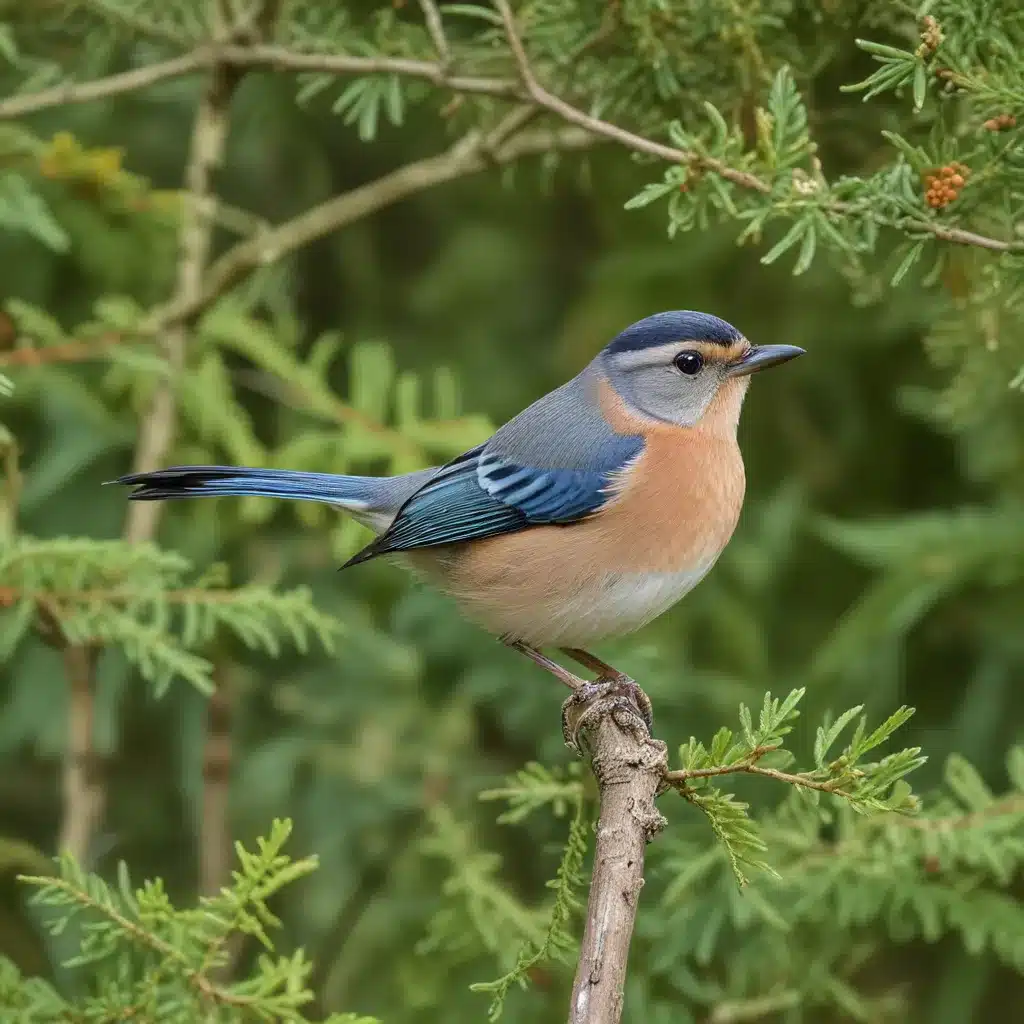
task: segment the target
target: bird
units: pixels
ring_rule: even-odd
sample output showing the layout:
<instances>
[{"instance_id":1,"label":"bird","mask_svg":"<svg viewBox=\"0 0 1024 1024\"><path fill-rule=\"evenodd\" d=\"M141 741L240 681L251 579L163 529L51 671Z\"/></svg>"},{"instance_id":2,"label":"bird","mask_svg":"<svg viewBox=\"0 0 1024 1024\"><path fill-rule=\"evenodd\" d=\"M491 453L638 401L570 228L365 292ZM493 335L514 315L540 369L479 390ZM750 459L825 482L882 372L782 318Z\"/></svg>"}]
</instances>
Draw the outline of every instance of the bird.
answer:
<instances>
[{"instance_id":1,"label":"bird","mask_svg":"<svg viewBox=\"0 0 1024 1024\"><path fill-rule=\"evenodd\" d=\"M443 465L391 477L353 476L263 468L194 465L126 475L113 482L133 487L128 497L139 501L250 495L325 503L341 509L372 530L376 537L341 566L345 569L382 556L397 555L455 600L466 615L575 690L634 681L587 650L594 643L633 632L667 611L704 578L717 561L737 526L745 491L745 471L736 433L751 375L806 353L791 344L754 345L736 327L713 315L686 309L655 313L621 330L577 375L506 422L491 437ZM599 677L587 682L542 652L554 648ZM650 703L642 693L637 698L649 726Z\"/></svg>"}]
</instances>

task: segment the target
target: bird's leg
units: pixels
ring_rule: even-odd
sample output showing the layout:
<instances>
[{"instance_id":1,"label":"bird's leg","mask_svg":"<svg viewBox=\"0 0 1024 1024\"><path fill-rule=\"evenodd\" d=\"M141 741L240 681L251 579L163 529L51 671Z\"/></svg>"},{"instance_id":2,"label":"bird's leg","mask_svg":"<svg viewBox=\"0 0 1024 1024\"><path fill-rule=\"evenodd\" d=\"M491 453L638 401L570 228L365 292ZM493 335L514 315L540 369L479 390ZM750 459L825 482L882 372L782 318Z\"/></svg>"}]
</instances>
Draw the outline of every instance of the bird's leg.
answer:
<instances>
[{"instance_id":1,"label":"bird's leg","mask_svg":"<svg viewBox=\"0 0 1024 1024\"><path fill-rule=\"evenodd\" d=\"M521 641L502 636L502 642L511 648L523 654L536 664L552 674L560 681L575 691L587 685L587 681L577 676L533 647Z\"/></svg>"},{"instance_id":2,"label":"bird's leg","mask_svg":"<svg viewBox=\"0 0 1024 1024\"><path fill-rule=\"evenodd\" d=\"M560 650L578 664L599 674L599 680L608 680L633 681L630 677L597 657L582 649L565 647Z\"/></svg>"}]
</instances>

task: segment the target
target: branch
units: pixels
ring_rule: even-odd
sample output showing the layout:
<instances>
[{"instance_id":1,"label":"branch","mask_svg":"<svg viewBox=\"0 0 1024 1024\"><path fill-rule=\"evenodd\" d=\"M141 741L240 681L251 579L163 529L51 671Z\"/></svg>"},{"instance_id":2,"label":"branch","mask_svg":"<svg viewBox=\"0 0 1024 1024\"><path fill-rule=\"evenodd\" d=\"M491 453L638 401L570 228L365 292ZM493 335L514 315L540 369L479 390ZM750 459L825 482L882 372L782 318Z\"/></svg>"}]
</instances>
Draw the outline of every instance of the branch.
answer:
<instances>
[{"instance_id":1,"label":"branch","mask_svg":"<svg viewBox=\"0 0 1024 1024\"><path fill-rule=\"evenodd\" d=\"M444 29L441 14L434 0L419 0L421 9L423 13L428 32L442 65L447 66L451 60L451 50Z\"/></svg>"},{"instance_id":2,"label":"branch","mask_svg":"<svg viewBox=\"0 0 1024 1024\"><path fill-rule=\"evenodd\" d=\"M82 362L106 355L111 348L127 340L122 336L114 333L89 341L75 340L42 347L24 346L0 353L0 368L22 368L57 363Z\"/></svg>"},{"instance_id":3,"label":"branch","mask_svg":"<svg viewBox=\"0 0 1024 1024\"><path fill-rule=\"evenodd\" d=\"M215 670L214 676L216 685L207 703L207 723L202 770L203 783L199 853L199 892L205 896L216 896L229 881L232 850L229 823L229 793L232 763L232 702L223 673Z\"/></svg>"},{"instance_id":4,"label":"branch","mask_svg":"<svg viewBox=\"0 0 1024 1024\"><path fill-rule=\"evenodd\" d=\"M1024 251L1024 242L1012 242L981 235L971 231L930 222L910 219L892 222L894 227L929 233L939 240L961 245L979 247L998 252ZM832 209L836 212L843 212L842 204L836 204Z\"/></svg>"},{"instance_id":5,"label":"branch","mask_svg":"<svg viewBox=\"0 0 1024 1024\"><path fill-rule=\"evenodd\" d=\"M520 38L508 0L495 0L520 79L451 74L451 53L434 0L421 0L429 34L441 60L433 61L394 57L377 57L299 52L269 44L206 46L178 58L90 82L60 86L0 102L0 121L56 106L107 98L173 78L211 68L256 69L297 73L322 73L342 76L384 74L418 78L458 94L472 94L523 100L588 133L613 141L630 151L710 172L743 188L766 196L772 192L771 183L750 172L735 168L720 160L660 143L588 114L547 90L537 79ZM1024 251L1024 242L1005 240L923 219L876 217L876 222L883 226L929 234L941 241L999 252ZM864 211L849 203L835 202L823 207L826 213L841 216Z\"/></svg>"},{"instance_id":6,"label":"branch","mask_svg":"<svg viewBox=\"0 0 1024 1024\"><path fill-rule=\"evenodd\" d=\"M183 205L180 231L177 283L172 303L189 304L201 294L212 234L212 219L208 214L214 173L222 161L229 122L229 105L241 76L233 69L216 62L211 70L206 92L196 113L185 177L187 200ZM177 417L174 380L160 380L149 412L142 423L132 472L150 472L159 468L174 441ZM156 533L162 510L162 503L131 503L128 509L124 535L129 543L150 541ZM184 321L166 323L162 347L173 378L179 376L184 367L187 333ZM218 21L219 0L213 0L211 12Z\"/></svg>"},{"instance_id":7,"label":"branch","mask_svg":"<svg viewBox=\"0 0 1024 1024\"><path fill-rule=\"evenodd\" d=\"M16 534L18 523L19 508L23 484L23 478L20 466L20 450L13 436L9 435L5 442L0 438L0 505L0 539L7 543Z\"/></svg>"},{"instance_id":8,"label":"branch","mask_svg":"<svg viewBox=\"0 0 1024 1024\"><path fill-rule=\"evenodd\" d=\"M583 731L583 739L591 754L591 766L600 790L600 811L586 921L568 1017L569 1024L618 1024L621 1018L628 955L643 878L645 847L664 827L665 821L653 804L667 766L667 748L663 741L652 739L643 720L636 684L629 683L589 689L593 696L583 696L582 688L566 702L565 724L570 735Z\"/></svg>"},{"instance_id":9,"label":"branch","mask_svg":"<svg viewBox=\"0 0 1024 1024\"><path fill-rule=\"evenodd\" d=\"M525 131L506 140L474 132L460 140L445 153L413 162L372 182L333 198L272 229L261 233L230 248L211 265L198 295L178 298L158 314L157 324L192 322L221 296L250 273L320 238L414 194L455 179L551 150L572 150L588 148L596 142L591 134L574 129Z\"/></svg>"},{"instance_id":10,"label":"branch","mask_svg":"<svg viewBox=\"0 0 1024 1024\"><path fill-rule=\"evenodd\" d=\"M246 589L208 589L199 587L146 591L112 588L96 588L73 590L32 590L0 585L0 609L10 607L27 598L36 602L44 613L49 612L51 618L57 617L65 604L131 604L157 598L162 602L185 605L194 603L215 604L221 605L245 602L247 598Z\"/></svg>"},{"instance_id":11,"label":"branch","mask_svg":"<svg viewBox=\"0 0 1024 1024\"><path fill-rule=\"evenodd\" d=\"M706 1019L705 1024L741 1024L741 1022L762 1020L784 1011L798 1008L803 1000L802 993L793 989L783 989L767 995L748 999L731 1000L717 1004Z\"/></svg>"},{"instance_id":12,"label":"branch","mask_svg":"<svg viewBox=\"0 0 1024 1024\"><path fill-rule=\"evenodd\" d=\"M628 149L675 163L686 164L710 171L744 188L766 194L772 191L771 185L750 173L733 168L718 160L668 146L635 134L614 124L591 116L549 92L537 81L518 33L508 0L495 0L495 4L502 18L507 38L528 97L536 104L567 122L616 142Z\"/></svg>"},{"instance_id":13,"label":"branch","mask_svg":"<svg viewBox=\"0 0 1024 1024\"><path fill-rule=\"evenodd\" d=\"M164 61L83 83L66 83L39 91L13 96L0 102L0 120L13 119L54 107L78 104L111 98L127 93L150 87L163 81L198 72L209 66L213 55L209 49L204 48Z\"/></svg>"},{"instance_id":14,"label":"branch","mask_svg":"<svg viewBox=\"0 0 1024 1024\"><path fill-rule=\"evenodd\" d=\"M203 278L199 294L178 295L158 311L138 337L155 340L170 326L191 323L248 274L381 209L434 186L547 152L586 150L602 141L589 133L573 128L516 131L536 113L534 107L517 107L488 136L473 131L442 154L413 162L369 183L332 198L275 227L258 228L252 236L232 246L210 265ZM104 356L112 346L138 339L112 334L93 341L75 341L39 348L24 347L0 354L0 368L83 361ZM340 403L334 411L339 421L354 422L375 430L389 430ZM198 202L194 196L182 207L209 213L212 208L209 195Z\"/></svg>"},{"instance_id":15,"label":"branch","mask_svg":"<svg viewBox=\"0 0 1024 1024\"><path fill-rule=\"evenodd\" d=\"M0 120L12 119L59 106L72 105L106 99L155 85L167 80L210 70L218 66L244 70L262 69L271 71L297 73L321 73L342 76L389 74L422 79L457 93L486 95L513 99L524 95L519 83L512 79L481 76L451 75L443 63L406 58L370 57L341 54L307 53L268 44L204 45L179 57L82 83L68 83L35 92L14 96L0 102Z\"/></svg>"},{"instance_id":16,"label":"branch","mask_svg":"<svg viewBox=\"0 0 1024 1024\"><path fill-rule=\"evenodd\" d=\"M140 947L152 950L160 957L175 964L198 994L209 1002L250 1012L261 999L261 993L252 994L234 991L231 987L217 984L206 970L196 969L186 954L178 947L124 914L108 900L99 900L88 891L65 879L48 876L21 875L18 880L60 891L80 906L112 922L124 933L130 936Z\"/></svg>"},{"instance_id":17,"label":"branch","mask_svg":"<svg viewBox=\"0 0 1024 1024\"><path fill-rule=\"evenodd\" d=\"M85 863L95 829L102 816L105 803L105 790L98 757L93 748L95 671L99 653L98 648L67 644L62 653L68 684L68 746L64 762L62 819L57 849L73 856L78 863Z\"/></svg>"},{"instance_id":18,"label":"branch","mask_svg":"<svg viewBox=\"0 0 1024 1024\"><path fill-rule=\"evenodd\" d=\"M848 795L845 785L850 779L821 780L815 779L811 773L789 773L775 769L759 766L756 762L765 755L779 748L773 746L757 747L746 760L734 764L714 766L709 768L668 771L664 776L665 783L685 794L689 780L735 774L748 774L764 776L795 786L843 796Z\"/></svg>"}]
</instances>

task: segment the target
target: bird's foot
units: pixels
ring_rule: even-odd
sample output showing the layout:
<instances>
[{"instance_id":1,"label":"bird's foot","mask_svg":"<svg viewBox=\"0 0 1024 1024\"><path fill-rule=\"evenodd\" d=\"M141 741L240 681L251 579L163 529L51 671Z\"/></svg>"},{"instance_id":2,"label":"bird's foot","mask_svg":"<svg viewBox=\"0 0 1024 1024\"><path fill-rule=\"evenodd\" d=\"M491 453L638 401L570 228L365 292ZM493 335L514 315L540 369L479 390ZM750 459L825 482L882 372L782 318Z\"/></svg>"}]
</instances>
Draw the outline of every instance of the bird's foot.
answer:
<instances>
[{"instance_id":1,"label":"bird's foot","mask_svg":"<svg viewBox=\"0 0 1024 1024\"><path fill-rule=\"evenodd\" d=\"M635 681L619 672L614 678L601 678L592 682L587 682L576 689L562 704L562 730L566 745L578 755L582 757L585 732L607 715L614 715L617 723L621 728L634 730L649 737L653 723L652 707L650 699Z\"/></svg>"},{"instance_id":2,"label":"bird's foot","mask_svg":"<svg viewBox=\"0 0 1024 1024\"><path fill-rule=\"evenodd\" d=\"M616 682L622 684L625 689L635 694L637 703L641 710L648 729L653 726L653 711L651 701L644 692L631 677L615 668L597 657L584 650L575 648L562 648L563 652L578 663L598 673L598 678L594 683L605 683Z\"/></svg>"},{"instance_id":3,"label":"bird's foot","mask_svg":"<svg viewBox=\"0 0 1024 1024\"><path fill-rule=\"evenodd\" d=\"M633 679L586 651L574 648L562 648L563 652L579 664L599 674L596 680L590 681L580 678L530 645L509 637L502 637L502 642L523 654L567 685L573 692L562 705L562 725L565 742L577 755L582 755L581 739L586 729L594 725L605 714L618 713L617 719L624 728L631 720L634 726L649 735L653 725L652 704L647 695Z\"/></svg>"}]
</instances>

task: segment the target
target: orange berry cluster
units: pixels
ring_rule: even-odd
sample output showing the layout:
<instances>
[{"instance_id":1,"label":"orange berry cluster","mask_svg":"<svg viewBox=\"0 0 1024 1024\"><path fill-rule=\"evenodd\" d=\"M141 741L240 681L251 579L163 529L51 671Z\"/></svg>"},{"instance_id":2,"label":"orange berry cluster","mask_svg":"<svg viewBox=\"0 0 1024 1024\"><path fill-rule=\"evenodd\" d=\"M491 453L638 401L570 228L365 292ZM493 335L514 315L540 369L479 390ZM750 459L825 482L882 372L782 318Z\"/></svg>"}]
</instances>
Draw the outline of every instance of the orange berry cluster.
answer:
<instances>
[{"instance_id":1,"label":"orange berry cluster","mask_svg":"<svg viewBox=\"0 0 1024 1024\"><path fill-rule=\"evenodd\" d=\"M925 178L926 193L925 198L929 206L935 209L940 209L957 199L969 176L970 172L969 168L962 164L954 162L942 167Z\"/></svg>"},{"instance_id":2,"label":"orange berry cluster","mask_svg":"<svg viewBox=\"0 0 1024 1024\"><path fill-rule=\"evenodd\" d=\"M1016 127L1017 119L1014 115L1007 113L1002 113L983 122L983 126L986 130L995 132L1007 130Z\"/></svg>"}]
</instances>

